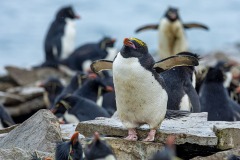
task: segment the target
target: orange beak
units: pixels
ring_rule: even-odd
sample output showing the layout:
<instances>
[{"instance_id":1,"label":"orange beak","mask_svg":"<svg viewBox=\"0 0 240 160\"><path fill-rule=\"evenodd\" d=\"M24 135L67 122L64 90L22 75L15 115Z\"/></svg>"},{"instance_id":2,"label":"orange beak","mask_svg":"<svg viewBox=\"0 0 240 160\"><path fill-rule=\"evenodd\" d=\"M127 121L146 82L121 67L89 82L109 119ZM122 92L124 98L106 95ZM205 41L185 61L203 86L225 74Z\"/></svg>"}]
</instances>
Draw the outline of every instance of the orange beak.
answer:
<instances>
[{"instance_id":1,"label":"orange beak","mask_svg":"<svg viewBox=\"0 0 240 160\"><path fill-rule=\"evenodd\" d=\"M136 49L136 45L135 47L134 43L132 43L130 39L126 38L125 38L123 42L124 45L130 47L134 49Z\"/></svg>"}]
</instances>

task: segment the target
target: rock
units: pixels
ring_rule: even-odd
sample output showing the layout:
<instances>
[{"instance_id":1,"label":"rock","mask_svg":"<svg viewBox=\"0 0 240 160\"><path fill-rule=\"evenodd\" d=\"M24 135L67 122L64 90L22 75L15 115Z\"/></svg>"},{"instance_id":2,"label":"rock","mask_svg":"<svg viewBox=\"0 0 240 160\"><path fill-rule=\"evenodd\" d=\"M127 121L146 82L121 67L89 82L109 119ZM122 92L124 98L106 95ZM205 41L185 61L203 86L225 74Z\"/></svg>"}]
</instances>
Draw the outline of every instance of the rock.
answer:
<instances>
[{"instance_id":1,"label":"rock","mask_svg":"<svg viewBox=\"0 0 240 160\"><path fill-rule=\"evenodd\" d=\"M113 151L115 154L117 159L122 159L128 160L126 159L133 160L137 160L141 159L142 160L146 159L146 160L151 158L153 154L157 152L158 150L162 150L164 148L164 144L161 143L136 141L138 142L130 141L128 141L120 138L116 138L106 137L105 139L110 146L112 147Z\"/></svg>"},{"instance_id":2,"label":"rock","mask_svg":"<svg viewBox=\"0 0 240 160\"><path fill-rule=\"evenodd\" d=\"M11 88L17 86L17 84L7 75L3 75L1 76L0 77L0 91L5 91L9 88Z\"/></svg>"},{"instance_id":3,"label":"rock","mask_svg":"<svg viewBox=\"0 0 240 160\"><path fill-rule=\"evenodd\" d=\"M11 126L6 128L0 129L0 134L7 133L8 133L18 126L18 124L14 125Z\"/></svg>"},{"instance_id":4,"label":"rock","mask_svg":"<svg viewBox=\"0 0 240 160\"><path fill-rule=\"evenodd\" d=\"M0 144L1 148L6 149L10 149L14 147L17 147L27 151L31 151L32 152L36 150L45 152L54 153L54 149L57 142L62 140L61 136L60 127L58 120L50 111L46 110L40 110L35 114L27 120L21 124L9 133L0 142Z\"/></svg>"},{"instance_id":5,"label":"rock","mask_svg":"<svg viewBox=\"0 0 240 160\"><path fill-rule=\"evenodd\" d=\"M63 73L56 69L52 68L40 68L32 70L29 69L29 70L16 67L12 66L8 66L4 68L7 70L7 71L9 75L17 84L21 86L34 83L40 80L44 80L50 77L51 76L62 77L66 77L65 73Z\"/></svg>"},{"instance_id":6,"label":"rock","mask_svg":"<svg viewBox=\"0 0 240 160\"><path fill-rule=\"evenodd\" d=\"M4 149L0 148L0 159L3 160L32 160L32 156L35 154L36 154L40 157L38 158L49 157L54 157L54 155L49 153L38 151L33 152L22 150L24 149L13 147L15 148L9 149Z\"/></svg>"},{"instance_id":7,"label":"rock","mask_svg":"<svg viewBox=\"0 0 240 160\"><path fill-rule=\"evenodd\" d=\"M214 154L210 156L204 157L196 157L191 160L227 160L228 157L233 154L239 156L240 156L240 148L235 148L237 149L233 149L226 151L219 152Z\"/></svg>"},{"instance_id":8,"label":"rock","mask_svg":"<svg viewBox=\"0 0 240 160\"><path fill-rule=\"evenodd\" d=\"M38 111L37 110L46 108L43 98L44 97L38 97L40 98L36 98L28 101L27 102L16 105L9 107L6 106L6 109L11 116L19 116L21 115L30 113L34 111Z\"/></svg>"},{"instance_id":9,"label":"rock","mask_svg":"<svg viewBox=\"0 0 240 160\"><path fill-rule=\"evenodd\" d=\"M222 150L224 150L234 148L238 146L240 146L240 123L238 122L225 122L223 123L214 125L214 131L219 139L217 147Z\"/></svg>"},{"instance_id":10,"label":"rock","mask_svg":"<svg viewBox=\"0 0 240 160\"><path fill-rule=\"evenodd\" d=\"M168 135L176 135L176 144L182 144L187 143L196 144L204 146L216 146L218 140L215 134L212 129L207 123L207 113L193 113L188 117L184 117L179 119L171 120L164 120L160 128L156 133L155 142L163 143ZM123 137L127 136L127 130L119 120L115 117L116 118L107 118L96 120L81 122L77 126L76 130L83 134L85 136L91 136L96 131L103 135L114 137ZM149 131L149 127L147 125L143 125L137 130L140 140L146 137Z\"/></svg>"}]
</instances>

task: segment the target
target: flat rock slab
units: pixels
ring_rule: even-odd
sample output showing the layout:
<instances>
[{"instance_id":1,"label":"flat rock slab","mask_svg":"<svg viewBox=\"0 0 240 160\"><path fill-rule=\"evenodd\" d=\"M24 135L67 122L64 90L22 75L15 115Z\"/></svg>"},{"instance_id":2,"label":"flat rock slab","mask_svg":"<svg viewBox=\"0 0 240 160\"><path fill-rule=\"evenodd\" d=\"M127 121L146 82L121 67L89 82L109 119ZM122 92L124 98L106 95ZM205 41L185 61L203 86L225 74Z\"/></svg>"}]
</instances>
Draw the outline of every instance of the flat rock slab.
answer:
<instances>
[{"instance_id":1,"label":"flat rock slab","mask_svg":"<svg viewBox=\"0 0 240 160\"><path fill-rule=\"evenodd\" d=\"M181 144L188 143L201 145L206 146L204 145L211 146L216 146L218 140L215 134L212 129L209 125L205 125L207 121L207 113L191 113L188 117L184 117L179 119L171 120L164 120L161 126L158 130L155 138L155 142L164 143L168 135L176 135L176 144ZM77 127L76 130L83 134L85 136L91 136L94 132L98 131L100 134L112 137L123 137L127 136L127 130L120 121L116 118L100 118L100 119L89 121L84 122L80 122ZM137 130L140 140L145 138L149 132L149 128L147 125L143 125Z\"/></svg>"},{"instance_id":2,"label":"flat rock slab","mask_svg":"<svg viewBox=\"0 0 240 160\"><path fill-rule=\"evenodd\" d=\"M159 150L161 150L164 148L164 144L160 143L147 142L137 141L138 142L129 141L119 138L106 137L105 139L107 142L112 148L115 155L118 160L145 160L150 159L154 153L155 153Z\"/></svg>"},{"instance_id":3,"label":"flat rock slab","mask_svg":"<svg viewBox=\"0 0 240 160\"><path fill-rule=\"evenodd\" d=\"M61 135L60 126L58 122L58 120L50 111L46 110L40 110L35 114L27 120L25 121L13 130L7 134L7 136L3 138L0 142L0 144L1 148L6 149L10 149L14 147L17 147L27 151L34 151L36 150L44 152L54 153L54 150L56 143L62 140Z\"/></svg>"},{"instance_id":4,"label":"flat rock slab","mask_svg":"<svg viewBox=\"0 0 240 160\"><path fill-rule=\"evenodd\" d=\"M75 131L77 124L60 124L61 132L63 141L67 141L71 139L71 137L75 132ZM83 139L85 138L80 132L79 139Z\"/></svg>"}]
</instances>

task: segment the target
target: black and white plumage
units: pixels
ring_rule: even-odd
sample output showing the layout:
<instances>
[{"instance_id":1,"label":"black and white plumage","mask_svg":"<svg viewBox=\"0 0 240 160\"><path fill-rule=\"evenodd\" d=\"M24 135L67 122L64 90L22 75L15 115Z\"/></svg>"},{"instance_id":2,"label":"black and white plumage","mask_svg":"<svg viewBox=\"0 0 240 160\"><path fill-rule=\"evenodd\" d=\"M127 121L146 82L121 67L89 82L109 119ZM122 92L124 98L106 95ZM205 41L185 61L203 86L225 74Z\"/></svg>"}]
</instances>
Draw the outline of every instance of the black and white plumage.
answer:
<instances>
[{"instance_id":1,"label":"black and white plumage","mask_svg":"<svg viewBox=\"0 0 240 160\"><path fill-rule=\"evenodd\" d=\"M196 78L194 66L179 66L162 73L161 74L165 82L168 95L168 103L167 108L171 110L185 110L195 112L200 112L201 108L200 107L199 97L195 89L196 83ZM177 54L178 55L187 55L195 57L199 60L199 59L198 55L190 53L191 52L182 52Z\"/></svg>"},{"instance_id":2,"label":"black and white plumage","mask_svg":"<svg viewBox=\"0 0 240 160\"><path fill-rule=\"evenodd\" d=\"M116 160L116 158L111 148L107 143L107 142L103 140L100 136L98 132L97 131L94 135L93 139L90 144L88 144L85 148L84 152L87 160L97 160L99 159L104 160Z\"/></svg>"},{"instance_id":3,"label":"black and white plumage","mask_svg":"<svg viewBox=\"0 0 240 160\"><path fill-rule=\"evenodd\" d=\"M15 123L12 118L6 110L2 104L0 104L0 129L8 127L15 124Z\"/></svg>"},{"instance_id":4,"label":"black and white plumage","mask_svg":"<svg viewBox=\"0 0 240 160\"><path fill-rule=\"evenodd\" d=\"M105 37L96 43L88 43L83 45L79 47L68 57L61 62L61 64L68 66L70 69L75 70L82 71L86 71L90 68L90 64L95 60L107 58L105 57L110 56L108 52L108 49L113 47L115 42L115 39L109 37Z\"/></svg>"},{"instance_id":5,"label":"black and white plumage","mask_svg":"<svg viewBox=\"0 0 240 160\"><path fill-rule=\"evenodd\" d=\"M77 132L75 132L72 136L70 140L71 141L61 142L57 143L55 157L56 160L83 160L83 150L81 144L78 139L79 133Z\"/></svg>"},{"instance_id":6,"label":"black and white plumage","mask_svg":"<svg viewBox=\"0 0 240 160\"><path fill-rule=\"evenodd\" d=\"M100 60L93 63L91 67L94 72L98 72L102 70L111 69L113 70L113 77L116 96L117 110L118 115L123 124L128 128L129 134L126 139L131 140L136 140L138 139L135 128L136 128L143 124L148 124L150 127L150 131L148 136L144 141L153 141L155 136L156 131L159 127L165 117L167 110L167 106L168 96L165 88L166 88L163 78L157 72L161 72L172 68L175 66L191 66L198 65L198 61L195 57L182 55L167 58L167 59L155 63L152 56L148 53L148 49L146 44L140 40L136 38L124 38L124 44L121 50L117 55L113 62L104 60Z\"/></svg>"},{"instance_id":7,"label":"black and white plumage","mask_svg":"<svg viewBox=\"0 0 240 160\"><path fill-rule=\"evenodd\" d=\"M158 29L159 45L159 54L162 59L176 54L180 52L187 51L188 51L188 47L187 40L184 29L195 28L201 28L207 30L209 28L204 25L196 23L182 23L179 16L177 8L169 7L164 16L161 20L159 24L146 25L137 29L136 32L139 32L143 30L152 29Z\"/></svg>"},{"instance_id":8,"label":"black and white plumage","mask_svg":"<svg viewBox=\"0 0 240 160\"><path fill-rule=\"evenodd\" d=\"M65 58L73 52L75 45L75 39L76 31L75 26L74 19L79 18L79 17L73 10L71 6L67 6L62 8L57 12L55 20L52 23L47 33L44 44L45 54L45 61L42 66L55 66L58 64L59 60Z\"/></svg>"},{"instance_id":9,"label":"black and white plumage","mask_svg":"<svg viewBox=\"0 0 240 160\"><path fill-rule=\"evenodd\" d=\"M201 86L199 95L200 99L201 109L202 112L208 112L208 120L211 121L239 121L240 119L240 106L229 97L227 90L223 85L224 81L224 74L222 70L218 68L209 68L208 72L202 85Z\"/></svg>"}]
</instances>

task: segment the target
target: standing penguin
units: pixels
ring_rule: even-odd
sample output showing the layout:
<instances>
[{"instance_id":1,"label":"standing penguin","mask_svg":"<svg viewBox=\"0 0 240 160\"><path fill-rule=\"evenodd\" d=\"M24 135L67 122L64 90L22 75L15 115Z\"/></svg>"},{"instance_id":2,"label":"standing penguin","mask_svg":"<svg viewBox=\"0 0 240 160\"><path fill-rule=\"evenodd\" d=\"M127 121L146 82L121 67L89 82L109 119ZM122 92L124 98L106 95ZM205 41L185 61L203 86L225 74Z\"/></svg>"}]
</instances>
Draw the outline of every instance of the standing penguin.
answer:
<instances>
[{"instance_id":1,"label":"standing penguin","mask_svg":"<svg viewBox=\"0 0 240 160\"><path fill-rule=\"evenodd\" d=\"M224 75L222 70L218 68L214 67L216 68L209 68L208 72L202 85L201 86L199 95L200 99L201 108L201 112L208 112L208 120L211 121L239 121L240 119L240 109L239 105L232 100L229 96L227 90L223 85L224 81Z\"/></svg>"},{"instance_id":2,"label":"standing penguin","mask_svg":"<svg viewBox=\"0 0 240 160\"><path fill-rule=\"evenodd\" d=\"M208 27L204 25L196 23L185 23L183 24L180 19L178 12L178 9L170 7L169 7L159 24L146 25L137 29L136 32L139 32L143 30L150 29L158 29L159 35L159 49L158 51L161 59L171 56L183 51L187 51L188 49L187 41L186 36L184 32L184 29L194 28L201 28L207 30L208 30Z\"/></svg>"},{"instance_id":3,"label":"standing penguin","mask_svg":"<svg viewBox=\"0 0 240 160\"><path fill-rule=\"evenodd\" d=\"M88 43L83 45L79 47L68 57L61 62L61 64L68 66L70 69L74 70L83 71L87 71L90 67L90 63L91 65L92 61L100 59L104 59L109 56L111 56L109 52L108 54L108 49L113 47L116 40L109 37L105 37L96 43Z\"/></svg>"},{"instance_id":4,"label":"standing penguin","mask_svg":"<svg viewBox=\"0 0 240 160\"><path fill-rule=\"evenodd\" d=\"M76 31L75 26L74 19L78 19L79 17L73 10L71 6L67 6L62 8L58 11L55 19L52 23L50 27L46 36L44 44L45 54L45 61L43 65L50 66L56 65L60 59L62 59L66 57L71 53L73 52L75 45L75 39Z\"/></svg>"},{"instance_id":5,"label":"standing penguin","mask_svg":"<svg viewBox=\"0 0 240 160\"><path fill-rule=\"evenodd\" d=\"M199 97L195 89L196 83L196 78L194 66L180 66L171 69L165 72L161 73L166 85L166 89L168 94L168 103L167 108L173 110L185 110L195 112L200 112L201 108L200 107ZM178 55L187 55L192 56L199 60L199 56L195 54L193 54L189 52L182 52L177 54Z\"/></svg>"},{"instance_id":6,"label":"standing penguin","mask_svg":"<svg viewBox=\"0 0 240 160\"><path fill-rule=\"evenodd\" d=\"M126 128L128 128L128 135L125 139L136 141L138 138L136 131L136 128L143 124L148 124L150 128L150 131L147 137L144 141L154 141L156 131L159 127L167 114L170 117L175 113L182 113L180 112L171 112L170 116L167 113L167 106L168 96L163 78L156 72L162 72L166 70L170 69L176 66L193 66L198 65L198 60L194 57L190 56L182 55L173 56L163 60L156 63L150 53L149 54L147 45L142 41L136 38L125 38L123 43L123 47L117 55L113 62L112 61L100 60L93 63L91 67L94 72L98 72L102 70L111 69L113 70L113 77L116 96L117 112L120 119Z\"/></svg>"}]
</instances>

